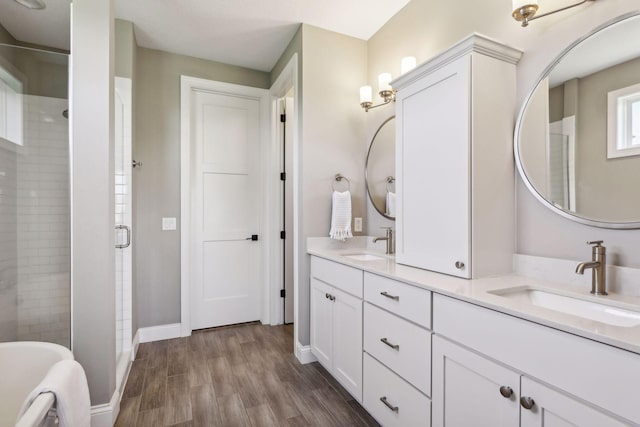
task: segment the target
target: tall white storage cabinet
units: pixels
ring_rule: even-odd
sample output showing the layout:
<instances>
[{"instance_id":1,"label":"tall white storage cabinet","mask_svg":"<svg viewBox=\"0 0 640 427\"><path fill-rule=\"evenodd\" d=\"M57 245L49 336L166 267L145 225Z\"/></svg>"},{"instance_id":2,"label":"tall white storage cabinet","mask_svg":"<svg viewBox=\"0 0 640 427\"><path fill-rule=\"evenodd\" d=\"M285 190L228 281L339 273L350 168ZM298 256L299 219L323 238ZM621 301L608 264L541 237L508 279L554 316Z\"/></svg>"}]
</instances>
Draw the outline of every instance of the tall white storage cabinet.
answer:
<instances>
[{"instance_id":1,"label":"tall white storage cabinet","mask_svg":"<svg viewBox=\"0 0 640 427\"><path fill-rule=\"evenodd\" d=\"M514 203L513 128L515 109L516 65L523 53L477 34L473 34L447 51L394 81L392 85L398 90L396 108L397 233L396 262L465 278L473 278L511 271L511 259L514 249Z\"/></svg>"}]
</instances>

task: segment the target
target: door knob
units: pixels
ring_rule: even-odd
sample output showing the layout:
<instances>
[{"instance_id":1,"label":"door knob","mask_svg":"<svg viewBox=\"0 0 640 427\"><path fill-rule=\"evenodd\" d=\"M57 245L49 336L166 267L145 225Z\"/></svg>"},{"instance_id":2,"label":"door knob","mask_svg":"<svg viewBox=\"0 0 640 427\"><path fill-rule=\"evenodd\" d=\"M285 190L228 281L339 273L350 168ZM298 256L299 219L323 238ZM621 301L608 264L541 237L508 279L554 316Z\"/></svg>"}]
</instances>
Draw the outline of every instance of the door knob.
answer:
<instances>
[{"instance_id":1,"label":"door knob","mask_svg":"<svg viewBox=\"0 0 640 427\"><path fill-rule=\"evenodd\" d=\"M501 386L499 390L501 395L506 398L510 398L513 394L513 389L512 391L511 387L505 386Z\"/></svg>"},{"instance_id":2,"label":"door knob","mask_svg":"<svg viewBox=\"0 0 640 427\"><path fill-rule=\"evenodd\" d=\"M528 410L530 410L534 407L535 403L533 399L530 397L526 397L522 396L520 400L520 403L522 407Z\"/></svg>"}]
</instances>

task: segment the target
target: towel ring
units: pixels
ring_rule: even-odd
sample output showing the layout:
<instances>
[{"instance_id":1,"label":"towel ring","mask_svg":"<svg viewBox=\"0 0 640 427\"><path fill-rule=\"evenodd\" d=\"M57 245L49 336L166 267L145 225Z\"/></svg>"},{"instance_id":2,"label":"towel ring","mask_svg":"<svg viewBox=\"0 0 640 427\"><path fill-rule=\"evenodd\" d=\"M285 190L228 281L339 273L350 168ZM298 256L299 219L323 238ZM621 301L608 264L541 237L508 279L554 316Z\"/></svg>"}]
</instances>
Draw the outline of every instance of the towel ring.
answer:
<instances>
[{"instance_id":1,"label":"towel ring","mask_svg":"<svg viewBox=\"0 0 640 427\"><path fill-rule=\"evenodd\" d=\"M350 182L347 178L340 174L336 174L335 176L335 180L332 183L332 187L333 191L337 191L336 188L336 183L339 182L346 181L347 185L347 190L350 191Z\"/></svg>"},{"instance_id":2,"label":"towel ring","mask_svg":"<svg viewBox=\"0 0 640 427\"><path fill-rule=\"evenodd\" d=\"M386 179L386 188L387 192L391 192L392 191L390 187L394 183L396 179L392 176L388 176Z\"/></svg>"}]
</instances>

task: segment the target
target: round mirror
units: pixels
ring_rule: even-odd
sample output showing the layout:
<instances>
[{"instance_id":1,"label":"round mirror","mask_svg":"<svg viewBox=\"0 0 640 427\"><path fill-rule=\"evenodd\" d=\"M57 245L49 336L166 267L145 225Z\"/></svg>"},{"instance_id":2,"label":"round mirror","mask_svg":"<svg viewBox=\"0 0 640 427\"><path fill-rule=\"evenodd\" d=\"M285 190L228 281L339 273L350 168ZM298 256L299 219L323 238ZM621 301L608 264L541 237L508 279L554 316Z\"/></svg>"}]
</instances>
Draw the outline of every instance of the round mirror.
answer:
<instances>
[{"instance_id":1,"label":"round mirror","mask_svg":"<svg viewBox=\"0 0 640 427\"><path fill-rule=\"evenodd\" d=\"M376 132L370 144L365 167L365 178L368 195L374 207L380 214L389 219L395 220L395 116L392 116L383 122Z\"/></svg>"},{"instance_id":2,"label":"round mirror","mask_svg":"<svg viewBox=\"0 0 640 427\"><path fill-rule=\"evenodd\" d=\"M602 26L576 42L562 53L545 71L526 101L517 124L515 134L515 150L517 167L526 185L543 204L563 216L585 224L606 228L640 228L640 105L640 33L640 15L636 13L626 15Z\"/></svg>"}]
</instances>

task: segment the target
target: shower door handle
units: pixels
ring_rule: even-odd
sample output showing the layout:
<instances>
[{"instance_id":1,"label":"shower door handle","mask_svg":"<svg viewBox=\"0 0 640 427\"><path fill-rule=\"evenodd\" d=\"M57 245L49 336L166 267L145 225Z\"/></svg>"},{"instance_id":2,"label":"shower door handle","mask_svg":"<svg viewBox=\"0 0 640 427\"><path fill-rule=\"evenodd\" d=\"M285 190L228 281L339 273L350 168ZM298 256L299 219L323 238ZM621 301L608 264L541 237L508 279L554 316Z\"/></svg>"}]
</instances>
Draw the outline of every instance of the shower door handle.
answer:
<instances>
[{"instance_id":1,"label":"shower door handle","mask_svg":"<svg viewBox=\"0 0 640 427\"><path fill-rule=\"evenodd\" d=\"M131 243L131 231L129 227L125 225L116 225L115 228L117 230L126 230L126 233L127 239L125 244L116 244L115 247L119 249L123 249L129 247Z\"/></svg>"}]
</instances>

